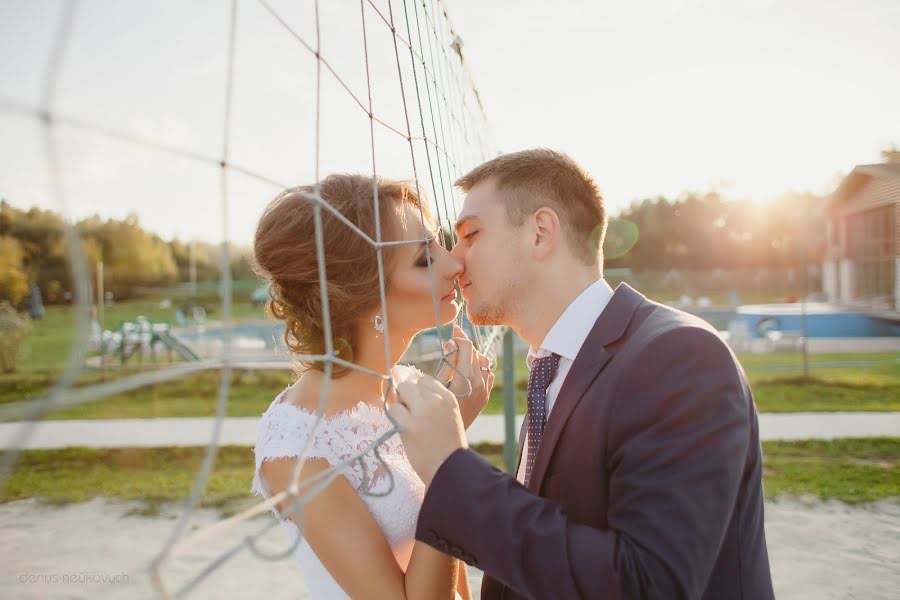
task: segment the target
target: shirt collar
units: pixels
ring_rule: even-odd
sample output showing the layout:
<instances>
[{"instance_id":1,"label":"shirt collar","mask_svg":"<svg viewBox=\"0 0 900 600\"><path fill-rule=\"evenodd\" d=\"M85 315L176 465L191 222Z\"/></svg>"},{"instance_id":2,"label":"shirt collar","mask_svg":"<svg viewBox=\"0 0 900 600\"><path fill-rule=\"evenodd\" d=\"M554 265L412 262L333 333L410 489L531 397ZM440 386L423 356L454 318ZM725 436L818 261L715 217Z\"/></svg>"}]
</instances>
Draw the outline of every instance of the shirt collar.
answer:
<instances>
[{"instance_id":1,"label":"shirt collar","mask_svg":"<svg viewBox=\"0 0 900 600\"><path fill-rule=\"evenodd\" d=\"M541 358L554 353L561 357L574 361L594 323L608 304L613 295L613 291L605 279L600 278L574 299L558 319L544 339L539 349L529 348L526 359L526 363L529 369L536 358Z\"/></svg>"}]
</instances>

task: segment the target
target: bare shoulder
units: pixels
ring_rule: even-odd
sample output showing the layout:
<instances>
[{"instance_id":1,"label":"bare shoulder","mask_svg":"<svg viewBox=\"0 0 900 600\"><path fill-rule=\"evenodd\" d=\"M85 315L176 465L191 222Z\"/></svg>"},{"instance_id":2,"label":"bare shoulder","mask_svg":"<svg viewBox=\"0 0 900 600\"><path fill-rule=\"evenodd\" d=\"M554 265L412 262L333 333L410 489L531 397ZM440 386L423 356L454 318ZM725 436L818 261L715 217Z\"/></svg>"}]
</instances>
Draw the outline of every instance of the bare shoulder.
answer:
<instances>
[{"instance_id":1,"label":"bare shoulder","mask_svg":"<svg viewBox=\"0 0 900 600\"><path fill-rule=\"evenodd\" d=\"M266 461L261 465L260 470L273 495L287 490L293 479L298 460L297 456L291 457L281 457ZM309 458L305 460L297 483L301 484L307 480L320 476L332 467L326 460L317 458ZM278 510L283 511L292 503L287 499L278 503ZM328 486L328 496L332 494L336 486ZM292 518L292 514L285 517ZM342 491L336 492L339 496ZM337 488L343 487L338 484Z\"/></svg>"},{"instance_id":2,"label":"bare shoulder","mask_svg":"<svg viewBox=\"0 0 900 600\"><path fill-rule=\"evenodd\" d=\"M323 386L325 377L323 373L310 369L302 374L284 393L280 404L293 406L313 415L324 407L324 415L328 416L338 396L333 385L329 387L328 398L325 406L321 407Z\"/></svg>"}]
</instances>

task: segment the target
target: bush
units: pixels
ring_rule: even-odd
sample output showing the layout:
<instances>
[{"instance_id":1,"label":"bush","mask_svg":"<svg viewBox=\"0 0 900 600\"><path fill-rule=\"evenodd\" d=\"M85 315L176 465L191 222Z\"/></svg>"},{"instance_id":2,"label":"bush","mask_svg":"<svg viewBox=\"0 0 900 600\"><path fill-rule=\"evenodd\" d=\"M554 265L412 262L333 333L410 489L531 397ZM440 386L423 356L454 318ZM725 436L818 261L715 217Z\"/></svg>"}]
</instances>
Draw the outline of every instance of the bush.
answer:
<instances>
[{"instance_id":1,"label":"bush","mask_svg":"<svg viewBox=\"0 0 900 600\"><path fill-rule=\"evenodd\" d=\"M16 369L16 360L20 342L31 329L31 325L29 320L20 316L13 306L4 300L0 305L0 369L4 373L13 373Z\"/></svg>"}]
</instances>

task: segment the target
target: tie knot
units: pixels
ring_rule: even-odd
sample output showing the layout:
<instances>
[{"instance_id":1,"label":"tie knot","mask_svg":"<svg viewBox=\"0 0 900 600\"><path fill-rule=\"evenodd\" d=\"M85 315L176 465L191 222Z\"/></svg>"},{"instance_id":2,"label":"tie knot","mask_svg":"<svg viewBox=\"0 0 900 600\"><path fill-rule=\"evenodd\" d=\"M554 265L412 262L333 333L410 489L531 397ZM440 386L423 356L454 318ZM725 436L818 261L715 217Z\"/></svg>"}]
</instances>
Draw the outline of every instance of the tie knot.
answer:
<instances>
[{"instance_id":1,"label":"tie knot","mask_svg":"<svg viewBox=\"0 0 900 600\"><path fill-rule=\"evenodd\" d=\"M554 374L559 365L560 357L558 354L552 353L550 355L535 359L532 363L531 371L533 372L541 370L547 370Z\"/></svg>"},{"instance_id":2,"label":"tie knot","mask_svg":"<svg viewBox=\"0 0 900 600\"><path fill-rule=\"evenodd\" d=\"M531 366L544 366L549 365L552 370L559 366L559 354L551 352L549 356L543 356L534 360Z\"/></svg>"},{"instance_id":3,"label":"tie knot","mask_svg":"<svg viewBox=\"0 0 900 600\"><path fill-rule=\"evenodd\" d=\"M547 387L555 376L560 360L560 356L554 353L547 356L535 359L532 363L529 378L528 393L530 395L537 392L544 396Z\"/></svg>"}]
</instances>

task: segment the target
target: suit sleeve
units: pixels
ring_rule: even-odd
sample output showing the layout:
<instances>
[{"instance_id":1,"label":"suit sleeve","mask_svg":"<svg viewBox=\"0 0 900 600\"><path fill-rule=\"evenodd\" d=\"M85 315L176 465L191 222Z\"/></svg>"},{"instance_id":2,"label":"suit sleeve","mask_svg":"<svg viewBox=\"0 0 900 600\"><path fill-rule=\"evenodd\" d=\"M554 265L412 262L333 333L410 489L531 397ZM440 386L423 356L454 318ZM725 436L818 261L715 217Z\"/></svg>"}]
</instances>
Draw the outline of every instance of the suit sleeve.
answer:
<instances>
[{"instance_id":1,"label":"suit sleeve","mask_svg":"<svg viewBox=\"0 0 900 600\"><path fill-rule=\"evenodd\" d=\"M495 468L469 450L458 450L442 464L428 489L420 514L416 537L438 549L464 559L528 598L699 598L705 588L734 509L750 437L750 399L745 395L740 371L731 352L713 332L698 328L680 328L657 336L622 369L614 388L608 428L609 443L605 453L609 482L608 529L597 529L570 521L558 503L532 494L512 477Z\"/></svg>"}]
</instances>

